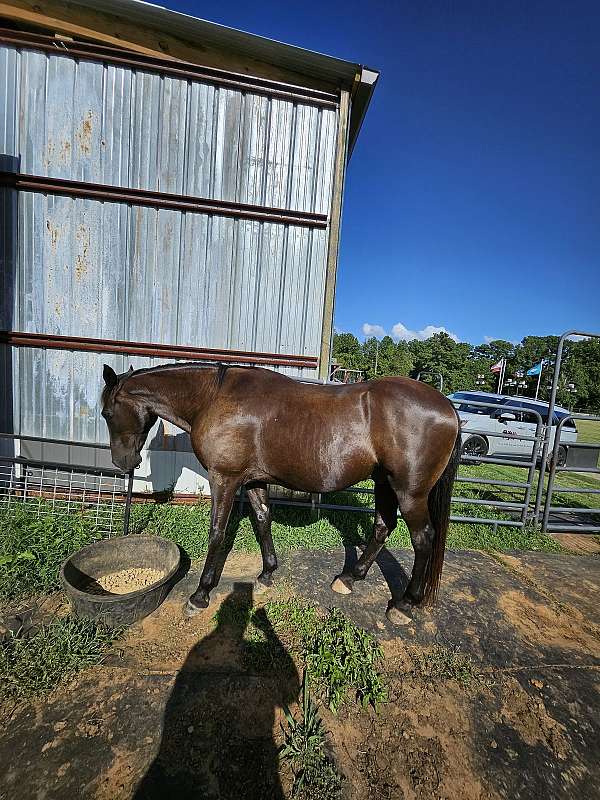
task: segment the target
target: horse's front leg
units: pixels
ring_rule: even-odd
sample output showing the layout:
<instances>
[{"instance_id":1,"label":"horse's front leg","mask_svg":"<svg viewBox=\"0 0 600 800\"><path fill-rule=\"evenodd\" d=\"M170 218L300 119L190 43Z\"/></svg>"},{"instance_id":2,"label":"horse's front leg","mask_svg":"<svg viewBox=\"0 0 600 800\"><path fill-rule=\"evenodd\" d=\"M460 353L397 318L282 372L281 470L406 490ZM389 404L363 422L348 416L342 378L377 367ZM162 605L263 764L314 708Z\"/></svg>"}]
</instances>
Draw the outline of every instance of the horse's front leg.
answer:
<instances>
[{"instance_id":1,"label":"horse's front leg","mask_svg":"<svg viewBox=\"0 0 600 800\"><path fill-rule=\"evenodd\" d=\"M187 602L185 611L187 616L193 616L209 605L209 594L218 582L217 571L218 556L224 541L225 533L235 495L241 483L237 479L224 476L218 473L210 472L209 477L212 502L208 550L198 588L191 596Z\"/></svg>"},{"instance_id":2,"label":"horse's front leg","mask_svg":"<svg viewBox=\"0 0 600 800\"><path fill-rule=\"evenodd\" d=\"M271 515L268 496L268 491L266 486L247 489L247 494L257 522L258 538L262 556L263 569L257 580L255 588L257 592L272 585L272 574L277 567L277 559L274 547L271 530Z\"/></svg>"}]
</instances>

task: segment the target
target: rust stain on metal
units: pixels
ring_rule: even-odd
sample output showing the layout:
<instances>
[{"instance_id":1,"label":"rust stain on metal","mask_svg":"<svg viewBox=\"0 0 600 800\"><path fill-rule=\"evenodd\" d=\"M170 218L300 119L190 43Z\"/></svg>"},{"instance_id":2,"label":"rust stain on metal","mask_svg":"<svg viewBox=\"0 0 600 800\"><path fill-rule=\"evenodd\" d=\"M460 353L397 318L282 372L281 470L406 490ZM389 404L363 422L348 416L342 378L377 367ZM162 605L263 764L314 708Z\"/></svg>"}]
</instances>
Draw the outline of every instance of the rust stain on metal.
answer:
<instances>
[{"instance_id":1,"label":"rust stain on metal","mask_svg":"<svg viewBox=\"0 0 600 800\"><path fill-rule=\"evenodd\" d=\"M80 153L87 155L91 152L93 124L93 113L90 109L84 117L80 127L76 132L76 136Z\"/></svg>"},{"instance_id":2,"label":"rust stain on metal","mask_svg":"<svg viewBox=\"0 0 600 800\"><path fill-rule=\"evenodd\" d=\"M83 276L87 274L89 265L88 256L89 258L90 235L89 230L82 224L77 226L76 237L77 241L81 243L82 248L82 252L77 255L75 267L75 275L77 280L81 280Z\"/></svg>"},{"instance_id":3,"label":"rust stain on metal","mask_svg":"<svg viewBox=\"0 0 600 800\"><path fill-rule=\"evenodd\" d=\"M50 246L52 255L56 255L58 246L58 242L60 238L61 234L61 226L59 225L54 226L50 219L46 219L46 226L50 236Z\"/></svg>"},{"instance_id":4,"label":"rust stain on metal","mask_svg":"<svg viewBox=\"0 0 600 800\"><path fill-rule=\"evenodd\" d=\"M71 142L67 140L63 140L60 147L59 156L58 160L63 163L67 163L70 159L71 151Z\"/></svg>"}]
</instances>

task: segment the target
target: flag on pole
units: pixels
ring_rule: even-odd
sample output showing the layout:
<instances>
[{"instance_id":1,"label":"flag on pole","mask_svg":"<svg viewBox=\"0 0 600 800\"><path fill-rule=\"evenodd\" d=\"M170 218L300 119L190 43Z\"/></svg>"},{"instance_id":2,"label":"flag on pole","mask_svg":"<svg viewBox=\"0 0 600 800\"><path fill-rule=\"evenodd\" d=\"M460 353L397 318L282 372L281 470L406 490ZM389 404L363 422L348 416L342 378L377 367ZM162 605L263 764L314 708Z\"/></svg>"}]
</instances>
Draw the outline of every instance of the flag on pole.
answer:
<instances>
[{"instance_id":1,"label":"flag on pole","mask_svg":"<svg viewBox=\"0 0 600 800\"><path fill-rule=\"evenodd\" d=\"M502 357L502 359L492 366L491 365L490 371L494 372L495 373L499 373L502 371L504 364L504 360Z\"/></svg>"},{"instance_id":2,"label":"flag on pole","mask_svg":"<svg viewBox=\"0 0 600 800\"><path fill-rule=\"evenodd\" d=\"M542 369L544 365L544 361L542 360L527 371L526 375L529 376L537 376L541 374Z\"/></svg>"}]
</instances>

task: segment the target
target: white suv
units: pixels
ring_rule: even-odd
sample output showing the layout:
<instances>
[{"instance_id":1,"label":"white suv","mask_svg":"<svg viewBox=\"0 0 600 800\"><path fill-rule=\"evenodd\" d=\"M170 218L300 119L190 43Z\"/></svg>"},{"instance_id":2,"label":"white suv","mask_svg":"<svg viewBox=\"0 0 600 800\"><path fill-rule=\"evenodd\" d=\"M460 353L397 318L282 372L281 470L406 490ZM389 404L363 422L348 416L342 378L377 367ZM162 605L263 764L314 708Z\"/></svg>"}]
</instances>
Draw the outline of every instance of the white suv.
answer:
<instances>
[{"instance_id":1,"label":"white suv","mask_svg":"<svg viewBox=\"0 0 600 800\"><path fill-rule=\"evenodd\" d=\"M456 392L448 396L458 410L462 431L462 453L471 456L486 456L499 455L510 457L530 459L534 442L521 439L522 436L534 437L537 419L531 411L536 411L541 415L543 426L548 424L548 403L518 396L510 396L480 392ZM561 431L561 443L558 450L557 465L562 466L566 463L568 445L577 441L577 431L574 419L569 419L564 424ZM555 406L552 423L549 453L552 453L557 423L570 413L567 409ZM474 405L475 402L490 403L487 407ZM501 434L501 436L487 436L488 433Z\"/></svg>"}]
</instances>

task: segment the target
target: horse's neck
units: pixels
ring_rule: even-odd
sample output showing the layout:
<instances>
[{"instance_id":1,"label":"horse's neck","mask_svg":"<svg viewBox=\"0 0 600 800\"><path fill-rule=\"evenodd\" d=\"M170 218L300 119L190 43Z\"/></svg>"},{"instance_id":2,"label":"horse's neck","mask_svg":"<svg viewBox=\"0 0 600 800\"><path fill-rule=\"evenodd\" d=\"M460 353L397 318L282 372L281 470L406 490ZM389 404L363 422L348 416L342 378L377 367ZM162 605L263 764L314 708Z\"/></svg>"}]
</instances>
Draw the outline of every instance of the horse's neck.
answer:
<instances>
[{"instance_id":1,"label":"horse's neck","mask_svg":"<svg viewBox=\"0 0 600 800\"><path fill-rule=\"evenodd\" d=\"M189 433L195 416L202 413L211 404L215 377L215 369L211 368L201 369L190 369L178 370L150 373L143 376L143 381L139 381L137 389L142 389L154 413L161 418L170 422Z\"/></svg>"}]
</instances>

